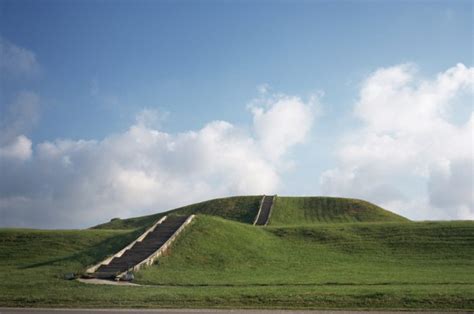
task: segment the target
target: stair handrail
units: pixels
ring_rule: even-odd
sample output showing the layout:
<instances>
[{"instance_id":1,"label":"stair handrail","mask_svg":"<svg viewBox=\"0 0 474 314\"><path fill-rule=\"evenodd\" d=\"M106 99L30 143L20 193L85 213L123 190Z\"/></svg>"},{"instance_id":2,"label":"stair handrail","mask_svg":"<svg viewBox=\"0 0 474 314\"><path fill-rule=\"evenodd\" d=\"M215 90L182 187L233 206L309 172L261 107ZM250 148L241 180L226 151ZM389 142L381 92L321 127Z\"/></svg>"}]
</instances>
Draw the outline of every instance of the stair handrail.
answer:
<instances>
[{"instance_id":1,"label":"stair handrail","mask_svg":"<svg viewBox=\"0 0 474 314\"><path fill-rule=\"evenodd\" d=\"M94 273L99 267L103 265L107 265L116 257L121 257L125 252L126 251L133 247L137 242L140 242L151 232L168 217L166 214L165 216L158 220L154 225L149 228L136 239L136 240L129 244L121 250L113 255L106 258L100 262L86 269L86 273Z\"/></svg>"},{"instance_id":2,"label":"stair handrail","mask_svg":"<svg viewBox=\"0 0 474 314\"><path fill-rule=\"evenodd\" d=\"M124 271L116 275L116 280L120 280L120 278L124 276L128 273L132 271L138 271L141 267L152 265L154 261L164 253L171 245L177 237L184 229L195 217L195 214L189 216L173 234L169 237L167 241L154 252L152 253L146 258L137 264Z\"/></svg>"},{"instance_id":3,"label":"stair handrail","mask_svg":"<svg viewBox=\"0 0 474 314\"><path fill-rule=\"evenodd\" d=\"M254 227L255 226L257 222L260 215L264 200L266 195L264 194L260 201L259 209L253 223Z\"/></svg>"}]
</instances>

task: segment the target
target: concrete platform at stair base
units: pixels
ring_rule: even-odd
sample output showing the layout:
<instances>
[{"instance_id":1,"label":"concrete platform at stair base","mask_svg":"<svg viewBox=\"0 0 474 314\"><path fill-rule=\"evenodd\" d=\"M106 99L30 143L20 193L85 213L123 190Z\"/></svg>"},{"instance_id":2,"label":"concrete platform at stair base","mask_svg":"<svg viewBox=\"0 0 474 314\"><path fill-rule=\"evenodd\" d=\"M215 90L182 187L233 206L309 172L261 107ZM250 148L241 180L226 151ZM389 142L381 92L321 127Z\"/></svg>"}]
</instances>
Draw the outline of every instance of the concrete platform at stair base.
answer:
<instances>
[{"instance_id":1,"label":"concrete platform at stair base","mask_svg":"<svg viewBox=\"0 0 474 314\"><path fill-rule=\"evenodd\" d=\"M76 279L76 280L83 283L101 285L107 285L126 286L141 286L141 285L125 281L108 280L102 279L93 278L89 279L80 278Z\"/></svg>"}]
</instances>

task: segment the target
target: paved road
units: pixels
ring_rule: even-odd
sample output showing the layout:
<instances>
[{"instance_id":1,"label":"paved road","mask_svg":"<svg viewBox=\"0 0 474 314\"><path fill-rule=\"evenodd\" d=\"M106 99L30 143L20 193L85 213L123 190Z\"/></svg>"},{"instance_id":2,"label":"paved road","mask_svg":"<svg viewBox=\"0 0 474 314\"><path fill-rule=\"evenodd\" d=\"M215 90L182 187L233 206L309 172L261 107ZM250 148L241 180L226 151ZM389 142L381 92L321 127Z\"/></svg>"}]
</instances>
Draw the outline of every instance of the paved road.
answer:
<instances>
[{"instance_id":1,"label":"paved road","mask_svg":"<svg viewBox=\"0 0 474 314\"><path fill-rule=\"evenodd\" d=\"M116 313L139 314L162 314L166 313L175 314L223 314L227 313L238 314L360 314L364 313L377 314L420 314L435 313L439 314L444 313L453 313L451 312L432 312L402 312L380 311L311 311L276 310L224 310L202 309L163 309L155 310L121 309L30 309L8 308L0 308L0 314L36 314L41 313L64 314L91 314L95 313L100 314ZM456 314L463 313L470 313L468 312L456 312Z\"/></svg>"}]
</instances>

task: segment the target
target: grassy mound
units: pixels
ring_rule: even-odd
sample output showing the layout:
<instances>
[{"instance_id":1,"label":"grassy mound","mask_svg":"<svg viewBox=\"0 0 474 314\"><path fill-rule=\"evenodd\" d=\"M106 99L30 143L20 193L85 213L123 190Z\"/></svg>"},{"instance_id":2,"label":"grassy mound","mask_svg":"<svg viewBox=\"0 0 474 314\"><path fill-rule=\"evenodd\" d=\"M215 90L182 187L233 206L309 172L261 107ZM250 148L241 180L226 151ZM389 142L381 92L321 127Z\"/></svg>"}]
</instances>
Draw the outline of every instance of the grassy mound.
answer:
<instances>
[{"instance_id":1,"label":"grassy mound","mask_svg":"<svg viewBox=\"0 0 474 314\"><path fill-rule=\"evenodd\" d=\"M218 199L182 207L165 213L122 220L117 219L89 230L53 231L18 229L0 229L0 306L35 307L163 307L224 308L385 309L449 309L474 310L474 221L444 222L412 222L372 204L359 200L319 197L277 197L269 225L264 228L252 226L262 196L248 196ZM114 253L132 241L148 226L164 215L169 214L198 214L196 218L171 247L154 265L144 269L136 274L136 281L146 286L133 287L89 285L63 279L65 273L78 272Z\"/></svg>"},{"instance_id":2,"label":"grassy mound","mask_svg":"<svg viewBox=\"0 0 474 314\"><path fill-rule=\"evenodd\" d=\"M217 216L227 219L247 223L253 223L258 211L259 206L262 196L235 196L237 197L220 198L189 205L168 211L152 215L126 219L113 219L112 221L93 227L93 229L127 229L144 228L150 226L165 215L172 214L184 215L197 214L201 214Z\"/></svg>"},{"instance_id":3,"label":"grassy mound","mask_svg":"<svg viewBox=\"0 0 474 314\"><path fill-rule=\"evenodd\" d=\"M199 215L171 248L168 255L159 259L159 263L137 273L138 282L152 284L152 286L134 287L89 285L62 279L63 274L85 268L126 245L135 238L140 230L98 230L52 231L0 229L0 306L31 307L139 307L246 308L393 309L474 309L474 279L471 271L474 265L474 222L402 223L355 223L257 228L250 225L215 217Z\"/></svg>"},{"instance_id":4,"label":"grassy mound","mask_svg":"<svg viewBox=\"0 0 474 314\"><path fill-rule=\"evenodd\" d=\"M350 222L407 222L409 220L366 201L354 199L329 197L276 197L269 224L274 226L285 225L299 225L319 223Z\"/></svg>"},{"instance_id":5,"label":"grassy mound","mask_svg":"<svg viewBox=\"0 0 474 314\"><path fill-rule=\"evenodd\" d=\"M474 276L470 270L474 265L474 222L402 223L369 223L323 224L315 226L274 227L258 228L213 217L199 216L193 224L172 248L171 255L159 259L159 266L153 266L137 274L139 282L150 284L179 285L309 285L400 285L414 288L420 285L457 284L461 285L474 284Z\"/></svg>"},{"instance_id":6,"label":"grassy mound","mask_svg":"<svg viewBox=\"0 0 474 314\"><path fill-rule=\"evenodd\" d=\"M391 221L398 222L408 221L409 220L365 201L352 199L325 197L277 197L271 214L270 225L294 225L337 222L387 222ZM150 226L164 215L171 214L187 215L194 214L200 214L216 216L235 221L252 224L257 214L262 196L239 196L233 197L216 199L189 205L165 212L147 216L125 219L114 219L109 222L93 227L93 229L127 229L144 228Z\"/></svg>"}]
</instances>

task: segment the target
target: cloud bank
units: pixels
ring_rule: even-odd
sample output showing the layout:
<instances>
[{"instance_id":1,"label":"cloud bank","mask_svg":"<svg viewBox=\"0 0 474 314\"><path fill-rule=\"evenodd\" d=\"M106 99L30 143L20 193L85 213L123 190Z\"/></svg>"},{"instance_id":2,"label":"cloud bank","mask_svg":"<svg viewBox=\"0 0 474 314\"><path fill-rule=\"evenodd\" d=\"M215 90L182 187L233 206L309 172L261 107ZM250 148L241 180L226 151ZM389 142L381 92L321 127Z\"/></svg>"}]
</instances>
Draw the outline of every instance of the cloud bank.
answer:
<instances>
[{"instance_id":1,"label":"cloud bank","mask_svg":"<svg viewBox=\"0 0 474 314\"><path fill-rule=\"evenodd\" d=\"M354 108L354 114L363 125L341 139L341 147L337 153L338 166L323 173L320 181L323 194L351 196L371 200L414 219L474 219L473 158L473 147L474 114L472 110L472 98L474 86L474 69L459 64L439 74L433 79L418 79L416 67L410 63L379 69L370 75L362 84L358 101ZM466 101L470 111L467 115L457 109Z\"/></svg>"},{"instance_id":2,"label":"cloud bank","mask_svg":"<svg viewBox=\"0 0 474 314\"><path fill-rule=\"evenodd\" d=\"M157 121L158 113L148 109L138 114L136 122L125 132L109 136L101 140L82 140L60 139L32 145L31 140L21 133L13 137L0 148L0 158L2 177L0 184L0 215L3 226L64 227L85 227L112 218L154 213L181 205L220 196L241 194L274 193L281 184L281 172L278 165L284 163L286 153L296 144L303 142L313 123L318 99L312 98L305 102L301 98L284 95L268 95L252 101L251 109L253 123L249 128L239 127L225 121L213 121L198 129L175 134L156 129L149 122Z\"/></svg>"}]
</instances>

